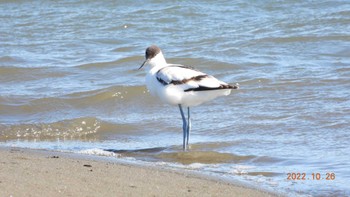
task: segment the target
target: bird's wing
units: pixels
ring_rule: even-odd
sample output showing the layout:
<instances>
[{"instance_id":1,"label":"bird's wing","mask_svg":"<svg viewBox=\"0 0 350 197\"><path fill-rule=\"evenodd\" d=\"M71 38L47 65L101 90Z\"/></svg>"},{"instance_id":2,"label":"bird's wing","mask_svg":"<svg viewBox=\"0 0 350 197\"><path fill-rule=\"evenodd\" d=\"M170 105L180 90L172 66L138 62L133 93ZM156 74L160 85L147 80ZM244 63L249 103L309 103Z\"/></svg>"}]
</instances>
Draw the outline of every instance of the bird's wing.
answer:
<instances>
[{"instance_id":1,"label":"bird's wing","mask_svg":"<svg viewBox=\"0 0 350 197\"><path fill-rule=\"evenodd\" d=\"M175 85L179 85L186 91L198 91L218 89L224 89L233 87L221 81L220 81L214 77L193 69L193 68L181 65L170 65L163 68L158 71L156 75L158 81L164 85L168 85L172 84Z\"/></svg>"}]
</instances>

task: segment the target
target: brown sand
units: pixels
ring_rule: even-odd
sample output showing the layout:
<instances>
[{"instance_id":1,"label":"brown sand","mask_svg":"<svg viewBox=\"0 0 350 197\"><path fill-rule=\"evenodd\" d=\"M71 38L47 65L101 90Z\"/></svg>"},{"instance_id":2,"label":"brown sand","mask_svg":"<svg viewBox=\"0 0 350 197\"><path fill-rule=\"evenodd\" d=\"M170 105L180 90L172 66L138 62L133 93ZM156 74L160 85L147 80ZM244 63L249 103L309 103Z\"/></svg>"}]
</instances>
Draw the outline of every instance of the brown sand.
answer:
<instances>
[{"instance_id":1,"label":"brown sand","mask_svg":"<svg viewBox=\"0 0 350 197\"><path fill-rule=\"evenodd\" d=\"M181 172L148 167L136 166L132 165L93 159L88 157L75 157L70 154L61 153L46 151L37 151L13 148L0 148L0 196L76 196L260 196L275 196L265 192L247 188L213 180L185 172Z\"/></svg>"}]
</instances>

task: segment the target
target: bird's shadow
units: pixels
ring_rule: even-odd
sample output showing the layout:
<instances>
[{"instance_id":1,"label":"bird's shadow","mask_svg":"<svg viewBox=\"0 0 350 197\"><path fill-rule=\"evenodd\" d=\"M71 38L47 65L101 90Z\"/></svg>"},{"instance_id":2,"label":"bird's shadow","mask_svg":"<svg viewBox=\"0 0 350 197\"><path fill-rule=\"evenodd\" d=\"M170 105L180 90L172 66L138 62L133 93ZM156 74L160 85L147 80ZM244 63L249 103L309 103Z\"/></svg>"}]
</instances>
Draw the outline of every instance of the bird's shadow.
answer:
<instances>
[{"instance_id":1,"label":"bird's shadow","mask_svg":"<svg viewBox=\"0 0 350 197\"><path fill-rule=\"evenodd\" d=\"M159 147L139 149L128 149L130 150L122 149L106 149L104 150L118 154L122 157L131 157L142 160L147 161L153 161L157 162L160 161L181 163L187 165L187 164L198 163L208 164L219 163L238 163L246 161L247 162L256 158L256 156L252 155L238 155L231 153L224 153L211 150L202 150L195 148L191 150L183 151L182 146L172 146L168 147Z\"/></svg>"},{"instance_id":2,"label":"bird's shadow","mask_svg":"<svg viewBox=\"0 0 350 197\"><path fill-rule=\"evenodd\" d=\"M105 149L105 151L112 152L117 154L121 157L130 157L135 158L146 161L151 161L155 162L159 161L159 158L156 156L161 154L171 148L165 147L157 147L153 148L135 149Z\"/></svg>"},{"instance_id":3,"label":"bird's shadow","mask_svg":"<svg viewBox=\"0 0 350 197\"><path fill-rule=\"evenodd\" d=\"M105 151L111 152L119 154L127 154L138 153L140 154L145 153L143 154L152 153L159 153L169 148L165 147L154 147L156 148L152 148L136 149L105 149Z\"/></svg>"}]
</instances>

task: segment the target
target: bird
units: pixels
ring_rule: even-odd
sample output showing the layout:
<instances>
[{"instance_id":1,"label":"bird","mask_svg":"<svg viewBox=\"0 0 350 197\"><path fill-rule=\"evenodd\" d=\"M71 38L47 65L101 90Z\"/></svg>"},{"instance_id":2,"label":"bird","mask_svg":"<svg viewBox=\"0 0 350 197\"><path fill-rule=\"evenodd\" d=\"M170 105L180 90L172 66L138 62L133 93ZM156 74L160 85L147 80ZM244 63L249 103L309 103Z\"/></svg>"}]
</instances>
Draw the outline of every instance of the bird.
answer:
<instances>
[{"instance_id":1,"label":"bird","mask_svg":"<svg viewBox=\"0 0 350 197\"><path fill-rule=\"evenodd\" d=\"M162 102L172 105L178 105L183 123L182 127L183 131L183 151L188 150L191 125L190 107L198 106L203 103L214 99L221 96L226 96L230 94L232 89L237 89L239 88L238 84L234 85L230 85L224 82L219 80L212 76L197 70L192 67L179 64L168 64L160 48L155 45L150 45L145 52L145 60L138 69L139 70L145 65L149 65L145 80L148 91L155 97L159 97ZM187 109L187 118L185 115L183 108Z\"/></svg>"}]
</instances>

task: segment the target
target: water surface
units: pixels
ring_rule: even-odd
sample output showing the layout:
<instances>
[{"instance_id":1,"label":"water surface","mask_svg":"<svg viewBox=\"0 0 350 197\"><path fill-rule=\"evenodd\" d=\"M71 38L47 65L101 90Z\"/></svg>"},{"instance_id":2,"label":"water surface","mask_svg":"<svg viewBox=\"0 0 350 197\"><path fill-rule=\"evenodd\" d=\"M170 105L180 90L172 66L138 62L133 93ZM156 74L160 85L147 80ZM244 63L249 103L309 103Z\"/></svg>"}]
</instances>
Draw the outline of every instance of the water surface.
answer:
<instances>
[{"instance_id":1,"label":"water surface","mask_svg":"<svg viewBox=\"0 0 350 197\"><path fill-rule=\"evenodd\" d=\"M226 178L243 181L251 185L277 191L288 195L337 196L350 195L349 147L350 109L350 4L346 1L220 1L214 4L210 1L186 2L147 1L142 3L115 1L18 1L0 1L0 145L13 146L95 154L106 151L118 153L120 159L127 159L217 174ZM168 62L193 66L231 84L239 83L241 88L227 97L223 97L192 109L193 127L190 141L192 149L188 152L182 152L182 124L180 115L177 107L165 105L150 96L144 84L145 70L137 70L144 58L144 50L153 43L161 47ZM306 173L307 180L287 180L287 173ZM334 173L337 177L333 180L325 180L327 173ZM320 173L322 180L312 180L312 173Z\"/></svg>"}]
</instances>

